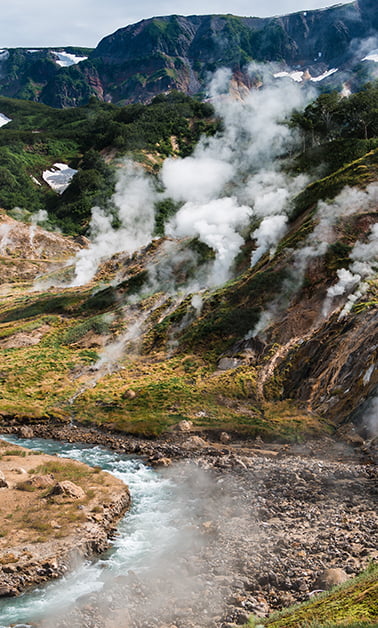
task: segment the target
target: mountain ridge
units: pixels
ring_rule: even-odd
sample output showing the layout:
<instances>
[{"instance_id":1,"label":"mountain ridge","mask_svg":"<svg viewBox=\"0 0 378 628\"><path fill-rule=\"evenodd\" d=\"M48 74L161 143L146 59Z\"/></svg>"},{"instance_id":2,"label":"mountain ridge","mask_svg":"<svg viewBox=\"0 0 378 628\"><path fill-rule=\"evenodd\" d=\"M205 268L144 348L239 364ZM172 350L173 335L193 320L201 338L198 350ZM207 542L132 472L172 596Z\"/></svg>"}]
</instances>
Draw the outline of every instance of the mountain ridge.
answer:
<instances>
[{"instance_id":1,"label":"mountain ridge","mask_svg":"<svg viewBox=\"0 0 378 628\"><path fill-rule=\"evenodd\" d=\"M221 66L230 67L248 85L250 78L249 63L273 63L277 67L308 72L316 78L333 68L340 71L332 78L325 77L324 85L340 85L347 80L352 80L351 68L362 61L361 42L377 36L377 17L372 0L361 0L345 5L335 5L327 8L265 18L215 14L186 16L174 15L149 18L119 29L102 39L94 50L88 52L88 58L67 67L57 68L51 51L39 51L36 64L30 60L31 52L25 49L9 49L7 58L2 60L0 95L32 99L56 107L84 105L93 96L102 101L124 104L136 102L148 102L158 94L177 89L186 94L204 97L209 75ZM361 67L358 72L363 75L359 81L354 78L356 88L367 78L367 67Z\"/></svg>"}]
</instances>

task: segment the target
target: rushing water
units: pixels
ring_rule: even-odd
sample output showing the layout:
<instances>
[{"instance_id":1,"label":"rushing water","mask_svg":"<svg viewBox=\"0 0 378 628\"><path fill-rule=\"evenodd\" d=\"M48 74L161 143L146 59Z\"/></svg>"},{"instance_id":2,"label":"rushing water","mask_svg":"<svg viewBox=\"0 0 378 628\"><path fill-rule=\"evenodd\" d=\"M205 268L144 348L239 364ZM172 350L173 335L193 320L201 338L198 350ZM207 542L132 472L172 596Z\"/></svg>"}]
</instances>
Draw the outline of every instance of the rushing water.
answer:
<instances>
[{"instance_id":1,"label":"rushing water","mask_svg":"<svg viewBox=\"0 0 378 628\"><path fill-rule=\"evenodd\" d=\"M4 439L12 443L17 443L29 448L78 460L93 466L98 466L124 481L129 486L132 497L132 508L121 521L118 528L119 532L110 551L95 561L86 561L62 578L19 597L0 601L0 628L16 623L37 621L42 618L57 615L82 596L103 589L105 574L111 573L114 577L129 570L140 571L174 545L177 530L175 523L177 516L174 497L175 487L172 479L165 478L144 465L140 460L92 445L67 444L45 439L19 439L7 435Z\"/></svg>"}]
</instances>

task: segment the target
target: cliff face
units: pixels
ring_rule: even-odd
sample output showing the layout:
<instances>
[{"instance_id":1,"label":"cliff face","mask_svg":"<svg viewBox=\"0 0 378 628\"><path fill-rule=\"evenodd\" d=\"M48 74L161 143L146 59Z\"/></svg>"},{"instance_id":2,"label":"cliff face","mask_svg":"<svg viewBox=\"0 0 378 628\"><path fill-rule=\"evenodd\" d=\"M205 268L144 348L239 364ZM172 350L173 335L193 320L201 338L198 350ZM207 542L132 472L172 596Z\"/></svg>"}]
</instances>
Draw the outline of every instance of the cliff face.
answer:
<instances>
[{"instance_id":1,"label":"cliff face","mask_svg":"<svg viewBox=\"0 0 378 628\"><path fill-rule=\"evenodd\" d=\"M275 62L285 66L309 71L315 77L332 68L347 70L361 60L356 43L375 34L378 27L376 9L372 0L361 0L358 2L322 10L304 11L280 17L268 18L239 17L231 15L183 16L174 15L149 19L120 29L103 39L87 59L69 67L58 67L52 52L46 50L35 53L19 49L9 51L8 58L3 57L0 90L2 95L32 99L57 107L76 106L87 102L92 94L102 100L118 103L148 102L157 94L175 89L188 94L204 93L209 73L223 66L230 67L248 82L247 66L251 62Z\"/></svg>"}]
</instances>

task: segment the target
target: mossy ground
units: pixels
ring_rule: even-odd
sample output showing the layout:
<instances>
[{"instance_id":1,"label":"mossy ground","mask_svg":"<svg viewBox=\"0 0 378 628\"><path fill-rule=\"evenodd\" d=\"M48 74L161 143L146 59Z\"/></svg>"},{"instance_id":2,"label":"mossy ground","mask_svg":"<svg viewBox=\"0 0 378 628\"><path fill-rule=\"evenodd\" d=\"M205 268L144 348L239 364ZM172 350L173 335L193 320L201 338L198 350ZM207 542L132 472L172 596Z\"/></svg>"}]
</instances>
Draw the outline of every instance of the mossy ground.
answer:
<instances>
[{"instance_id":1,"label":"mossy ground","mask_svg":"<svg viewBox=\"0 0 378 628\"><path fill-rule=\"evenodd\" d=\"M287 609L264 620L251 619L249 626L263 625L272 628L334 628L338 627L361 628L378 626L378 564L372 564L366 571L356 578L334 589L330 592L318 596L309 602Z\"/></svg>"}]
</instances>

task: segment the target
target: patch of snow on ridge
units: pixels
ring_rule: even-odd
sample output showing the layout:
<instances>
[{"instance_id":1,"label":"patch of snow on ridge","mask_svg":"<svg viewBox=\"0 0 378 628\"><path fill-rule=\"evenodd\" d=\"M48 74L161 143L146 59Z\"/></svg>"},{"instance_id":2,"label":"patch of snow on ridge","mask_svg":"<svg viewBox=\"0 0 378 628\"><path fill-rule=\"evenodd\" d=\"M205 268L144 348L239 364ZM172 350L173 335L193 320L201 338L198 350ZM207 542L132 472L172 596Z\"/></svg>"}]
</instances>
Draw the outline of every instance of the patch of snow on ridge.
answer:
<instances>
[{"instance_id":1,"label":"patch of snow on ridge","mask_svg":"<svg viewBox=\"0 0 378 628\"><path fill-rule=\"evenodd\" d=\"M281 78L288 77L292 79L292 80L296 82L301 82L303 79L304 73L303 71L299 71L291 72L283 71L273 75L275 79L276 78Z\"/></svg>"},{"instance_id":2,"label":"patch of snow on ridge","mask_svg":"<svg viewBox=\"0 0 378 628\"><path fill-rule=\"evenodd\" d=\"M0 61L4 61L8 59L10 54L8 50L6 49L0 49Z\"/></svg>"},{"instance_id":3,"label":"patch of snow on ridge","mask_svg":"<svg viewBox=\"0 0 378 628\"><path fill-rule=\"evenodd\" d=\"M57 57L56 63L61 67L68 67L77 64L82 61L86 60L89 57L85 56L77 56L77 55L64 52L60 52L52 50L51 49L51 53Z\"/></svg>"},{"instance_id":4,"label":"patch of snow on ridge","mask_svg":"<svg viewBox=\"0 0 378 628\"><path fill-rule=\"evenodd\" d=\"M373 61L378 63L378 49L376 49L371 52L362 59L362 61Z\"/></svg>"},{"instance_id":5,"label":"patch of snow on ridge","mask_svg":"<svg viewBox=\"0 0 378 628\"><path fill-rule=\"evenodd\" d=\"M1 113L0 114L0 127L1 127L11 122L11 119L9 118L5 115Z\"/></svg>"},{"instance_id":6,"label":"patch of snow on ridge","mask_svg":"<svg viewBox=\"0 0 378 628\"><path fill-rule=\"evenodd\" d=\"M313 82L319 82L327 78L332 75L339 70L337 69L339 68L333 68L329 70L324 72L322 75L315 77L311 77L310 81L311 80Z\"/></svg>"},{"instance_id":7,"label":"patch of snow on ridge","mask_svg":"<svg viewBox=\"0 0 378 628\"><path fill-rule=\"evenodd\" d=\"M71 168L67 165L62 163L54 163L51 170L47 170L43 172L42 177L45 182L55 191L60 194L64 192L69 185L73 177L77 172L77 170Z\"/></svg>"}]
</instances>

